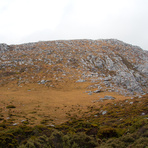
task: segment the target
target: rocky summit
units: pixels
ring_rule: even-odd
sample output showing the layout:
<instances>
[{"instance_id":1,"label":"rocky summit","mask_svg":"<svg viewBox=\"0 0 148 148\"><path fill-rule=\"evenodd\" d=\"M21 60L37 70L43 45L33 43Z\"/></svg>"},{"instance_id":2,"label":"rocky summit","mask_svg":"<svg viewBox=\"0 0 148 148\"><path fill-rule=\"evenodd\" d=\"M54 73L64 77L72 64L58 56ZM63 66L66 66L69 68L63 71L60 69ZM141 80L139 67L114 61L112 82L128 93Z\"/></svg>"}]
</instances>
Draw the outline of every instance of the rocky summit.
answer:
<instances>
[{"instance_id":1,"label":"rocky summit","mask_svg":"<svg viewBox=\"0 0 148 148\"><path fill-rule=\"evenodd\" d=\"M0 85L2 86L12 84L15 86L22 87L26 84L32 84L32 83L49 87L57 88L66 87L68 88L70 84L73 84L73 88L77 86L77 83L87 83L87 90L90 89L90 93L95 93L100 91L107 92L116 92L123 95L133 95L137 94L140 95L148 92L148 51L142 50L140 47L131 45L115 39L104 39L102 40L65 40L40 42L17 45L12 45L0 44ZM91 91L92 88L96 89L95 91ZM65 82L71 82L69 84Z\"/></svg>"}]
</instances>

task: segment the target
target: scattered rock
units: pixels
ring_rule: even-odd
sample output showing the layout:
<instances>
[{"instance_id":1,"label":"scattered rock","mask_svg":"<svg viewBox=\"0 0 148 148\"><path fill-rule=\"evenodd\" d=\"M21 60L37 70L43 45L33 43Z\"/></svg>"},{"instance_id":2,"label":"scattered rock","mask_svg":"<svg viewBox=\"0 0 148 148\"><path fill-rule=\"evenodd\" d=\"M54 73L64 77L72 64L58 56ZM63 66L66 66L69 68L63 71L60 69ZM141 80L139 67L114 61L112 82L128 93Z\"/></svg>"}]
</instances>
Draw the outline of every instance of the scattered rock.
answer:
<instances>
[{"instance_id":1,"label":"scattered rock","mask_svg":"<svg viewBox=\"0 0 148 148\"><path fill-rule=\"evenodd\" d=\"M45 84L46 82L46 80L42 80L38 83L41 84Z\"/></svg>"},{"instance_id":2,"label":"scattered rock","mask_svg":"<svg viewBox=\"0 0 148 148\"><path fill-rule=\"evenodd\" d=\"M16 126L19 125L17 124L19 123L15 123L11 125Z\"/></svg>"},{"instance_id":3,"label":"scattered rock","mask_svg":"<svg viewBox=\"0 0 148 148\"><path fill-rule=\"evenodd\" d=\"M21 120L22 123L28 120Z\"/></svg>"},{"instance_id":4,"label":"scattered rock","mask_svg":"<svg viewBox=\"0 0 148 148\"><path fill-rule=\"evenodd\" d=\"M51 124L49 125L45 125L51 127L55 127L55 125Z\"/></svg>"},{"instance_id":5,"label":"scattered rock","mask_svg":"<svg viewBox=\"0 0 148 148\"><path fill-rule=\"evenodd\" d=\"M87 93L90 95L92 95L92 92Z\"/></svg>"},{"instance_id":6,"label":"scattered rock","mask_svg":"<svg viewBox=\"0 0 148 148\"><path fill-rule=\"evenodd\" d=\"M85 80L80 79L80 80L75 81L77 82L85 82L87 80Z\"/></svg>"},{"instance_id":7,"label":"scattered rock","mask_svg":"<svg viewBox=\"0 0 148 148\"><path fill-rule=\"evenodd\" d=\"M100 93L102 91L100 90L95 90L94 93Z\"/></svg>"},{"instance_id":8,"label":"scattered rock","mask_svg":"<svg viewBox=\"0 0 148 148\"><path fill-rule=\"evenodd\" d=\"M101 101L99 100L94 100L91 102L95 103Z\"/></svg>"},{"instance_id":9,"label":"scattered rock","mask_svg":"<svg viewBox=\"0 0 148 148\"><path fill-rule=\"evenodd\" d=\"M128 103L132 105L134 103L132 102Z\"/></svg>"},{"instance_id":10,"label":"scattered rock","mask_svg":"<svg viewBox=\"0 0 148 148\"><path fill-rule=\"evenodd\" d=\"M100 98L100 100L114 100L115 98L111 96L105 96L104 98Z\"/></svg>"},{"instance_id":11,"label":"scattered rock","mask_svg":"<svg viewBox=\"0 0 148 148\"><path fill-rule=\"evenodd\" d=\"M114 100L115 98L111 96L105 96L104 99Z\"/></svg>"},{"instance_id":12,"label":"scattered rock","mask_svg":"<svg viewBox=\"0 0 148 148\"><path fill-rule=\"evenodd\" d=\"M106 111L104 111L103 110L102 115L104 115L108 112Z\"/></svg>"}]
</instances>

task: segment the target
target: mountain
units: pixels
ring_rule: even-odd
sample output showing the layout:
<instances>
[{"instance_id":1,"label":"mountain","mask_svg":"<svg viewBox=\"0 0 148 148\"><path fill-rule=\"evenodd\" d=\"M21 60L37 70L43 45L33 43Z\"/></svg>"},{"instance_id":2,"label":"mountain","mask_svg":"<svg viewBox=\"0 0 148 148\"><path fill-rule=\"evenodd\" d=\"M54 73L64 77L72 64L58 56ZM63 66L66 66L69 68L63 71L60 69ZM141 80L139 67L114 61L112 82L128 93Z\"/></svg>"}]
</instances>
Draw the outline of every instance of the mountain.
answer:
<instances>
[{"instance_id":1,"label":"mountain","mask_svg":"<svg viewBox=\"0 0 148 148\"><path fill-rule=\"evenodd\" d=\"M105 39L103 40L77 40L55 41L51 41L31 43L19 45L12 45L0 44L0 85L9 85L10 83L18 86L22 86L26 84L31 84L31 83L44 85L48 87L59 88L67 87L68 88L72 87L73 88L77 87L77 83L88 83L87 89L92 93L91 88L98 89L98 91L109 92L116 92L123 95L129 95L142 94L147 93L148 89L148 51L143 51L140 47L131 45L115 39Z\"/></svg>"},{"instance_id":2,"label":"mountain","mask_svg":"<svg viewBox=\"0 0 148 148\"><path fill-rule=\"evenodd\" d=\"M148 135L148 93L148 51L144 51L140 47L131 45L115 39L106 39L104 40L75 40L38 42L18 45L14 45L0 44L0 148L10 148L17 147L21 148L36 147L41 148L45 147L58 148L76 148L81 147L90 148L128 148L143 148L147 147Z\"/></svg>"}]
</instances>

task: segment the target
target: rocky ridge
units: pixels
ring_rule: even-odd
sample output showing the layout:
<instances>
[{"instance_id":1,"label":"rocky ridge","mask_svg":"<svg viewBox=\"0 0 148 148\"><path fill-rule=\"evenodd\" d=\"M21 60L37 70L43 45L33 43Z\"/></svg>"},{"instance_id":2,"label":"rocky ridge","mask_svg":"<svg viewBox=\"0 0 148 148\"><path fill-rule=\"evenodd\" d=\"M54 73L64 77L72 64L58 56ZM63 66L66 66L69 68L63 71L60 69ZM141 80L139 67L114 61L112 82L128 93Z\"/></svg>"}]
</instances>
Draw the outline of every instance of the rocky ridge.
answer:
<instances>
[{"instance_id":1,"label":"rocky ridge","mask_svg":"<svg viewBox=\"0 0 148 148\"><path fill-rule=\"evenodd\" d=\"M31 43L18 45L12 45L0 44L0 86L7 85L10 83L21 87L26 84L35 83L39 85L44 85L48 87L60 87L60 84L69 81L77 85L77 83L83 83L88 82L89 84L87 88L90 92L95 93L102 91L117 92L124 95L133 95L137 94L140 95L148 92L148 51L143 51L140 47L131 45L115 39L107 39L103 40L75 40L55 41L51 41ZM91 89L96 89L95 91L91 91Z\"/></svg>"}]
</instances>

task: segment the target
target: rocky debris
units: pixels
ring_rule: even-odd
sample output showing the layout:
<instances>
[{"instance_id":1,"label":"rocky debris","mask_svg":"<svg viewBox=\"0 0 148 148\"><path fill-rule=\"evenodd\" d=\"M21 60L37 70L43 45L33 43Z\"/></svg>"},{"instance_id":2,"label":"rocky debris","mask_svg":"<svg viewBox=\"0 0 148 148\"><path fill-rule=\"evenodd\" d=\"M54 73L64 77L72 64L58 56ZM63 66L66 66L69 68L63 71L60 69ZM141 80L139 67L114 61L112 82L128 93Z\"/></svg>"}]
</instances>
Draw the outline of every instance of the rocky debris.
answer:
<instances>
[{"instance_id":1,"label":"rocky debris","mask_svg":"<svg viewBox=\"0 0 148 148\"><path fill-rule=\"evenodd\" d=\"M114 100L115 98L111 96L104 96L104 98L100 98L100 100Z\"/></svg>"},{"instance_id":2,"label":"rocky debris","mask_svg":"<svg viewBox=\"0 0 148 148\"><path fill-rule=\"evenodd\" d=\"M28 121L24 119L25 120L21 120L22 123Z\"/></svg>"},{"instance_id":3,"label":"rocky debris","mask_svg":"<svg viewBox=\"0 0 148 148\"><path fill-rule=\"evenodd\" d=\"M46 126L51 127L55 127L55 125L51 124L50 125L46 125Z\"/></svg>"},{"instance_id":4,"label":"rocky debris","mask_svg":"<svg viewBox=\"0 0 148 148\"><path fill-rule=\"evenodd\" d=\"M114 97L110 96L105 96L104 99L112 100L116 99Z\"/></svg>"},{"instance_id":5,"label":"rocky debris","mask_svg":"<svg viewBox=\"0 0 148 148\"><path fill-rule=\"evenodd\" d=\"M140 114L143 116L146 114L144 112Z\"/></svg>"},{"instance_id":6,"label":"rocky debris","mask_svg":"<svg viewBox=\"0 0 148 148\"><path fill-rule=\"evenodd\" d=\"M102 87L100 86L99 85L97 90L93 91L94 93L98 93L102 92Z\"/></svg>"},{"instance_id":7,"label":"rocky debris","mask_svg":"<svg viewBox=\"0 0 148 148\"><path fill-rule=\"evenodd\" d=\"M105 40L80 40L52 41L31 43L19 45L12 45L0 44L0 85L3 85L9 82L17 81L18 87L21 84L36 83L48 86L47 85L47 80L50 79L57 83L55 84L51 83L50 85L55 85L59 82L63 81L67 78L70 80L75 80L75 82L88 82L93 83L88 87L97 89L92 93L98 93L101 91L114 91L119 93L123 95L133 95L137 94L140 95L148 92L148 51L143 51L140 47L131 45L115 39L107 39Z\"/></svg>"},{"instance_id":8,"label":"rocky debris","mask_svg":"<svg viewBox=\"0 0 148 148\"><path fill-rule=\"evenodd\" d=\"M100 100L93 100L92 103L100 102Z\"/></svg>"},{"instance_id":9,"label":"rocky debris","mask_svg":"<svg viewBox=\"0 0 148 148\"><path fill-rule=\"evenodd\" d=\"M46 80L42 80L37 84L45 84L46 82Z\"/></svg>"},{"instance_id":10,"label":"rocky debris","mask_svg":"<svg viewBox=\"0 0 148 148\"><path fill-rule=\"evenodd\" d=\"M16 126L19 125L17 124L19 123L15 123L11 125Z\"/></svg>"},{"instance_id":11,"label":"rocky debris","mask_svg":"<svg viewBox=\"0 0 148 148\"><path fill-rule=\"evenodd\" d=\"M8 45L3 43L4 44L0 44L0 53L5 53L3 52L7 51L9 46Z\"/></svg>"},{"instance_id":12,"label":"rocky debris","mask_svg":"<svg viewBox=\"0 0 148 148\"><path fill-rule=\"evenodd\" d=\"M100 93L102 91L100 90L96 90L92 92L96 93Z\"/></svg>"},{"instance_id":13,"label":"rocky debris","mask_svg":"<svg viewBox=\"0 0 148 148\"><path fill-rule=\"evenodd\" d=\"M102 115L105 115L107 112L108 111L102 111Z\"/></svg>"},{"instance_id":14,"label":"rocky debris","mask_svg":"<svg viewBox=\"0 0 148 148\"><path fill-rule=\"evenodd\" d=\"M80 80L75 81L77 82L85 82L87 80L85 80L80 79Z\"/></svg>"},{"instance_id":15,"label":"rocky debris","mask_svg":"<svg viewBox=\"0 0 148 148\"><path fill-rule=\"evenodd\" d=\"M87 94L92 95L93 93L91 91Z\"/></svg>"},{"instance_id":16,"label":"rocky debris","mask_svg":"<svg viewBox=\"0 0 148 148\"><path fill-rule=\"evenodd\" d=\"M87 95L92 95L94 93L91 91L87 91L85 92L89 94Z\"/></svg>"}]
</instances>

